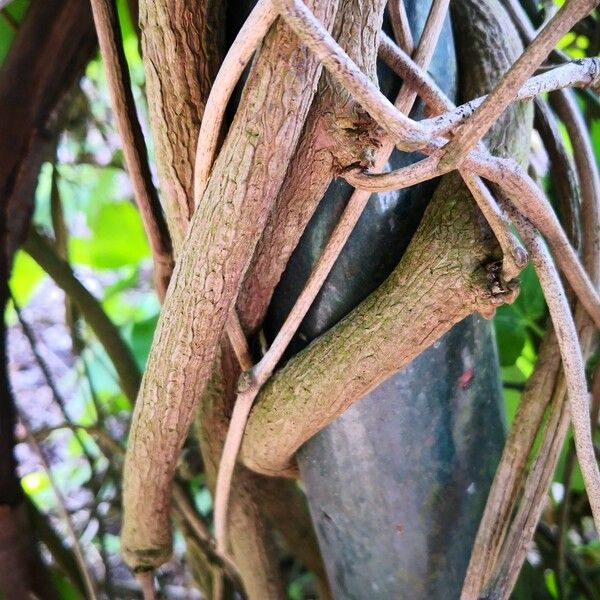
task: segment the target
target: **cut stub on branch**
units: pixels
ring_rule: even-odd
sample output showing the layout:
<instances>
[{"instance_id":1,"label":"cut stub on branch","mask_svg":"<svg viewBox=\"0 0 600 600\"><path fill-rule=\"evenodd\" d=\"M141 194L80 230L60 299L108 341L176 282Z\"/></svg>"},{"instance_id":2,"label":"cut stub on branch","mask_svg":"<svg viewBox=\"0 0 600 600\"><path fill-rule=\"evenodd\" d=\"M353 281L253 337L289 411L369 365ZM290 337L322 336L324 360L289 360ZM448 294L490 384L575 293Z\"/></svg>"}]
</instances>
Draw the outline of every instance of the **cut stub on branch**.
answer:
<instances>
[{"instance_id":1,"label":"cut stub on branch","mask_svg":"<svg viewBox=\"0 0 600 600\"><path fill-rule=\"evenodd\" d=\"M400 264L382 285L343 320L291 360L269 380L261 392L248 422L242 448L242 459L248 467L267 475L295 475L293 455L302 444L357 400L405 365L463 318L476 311L491 317L496 306L514 301L518 287L516 281L507 282L502 279L496 241L457 174L450 174L442 180L418 230Z\"/></svg>"}]
</instances>

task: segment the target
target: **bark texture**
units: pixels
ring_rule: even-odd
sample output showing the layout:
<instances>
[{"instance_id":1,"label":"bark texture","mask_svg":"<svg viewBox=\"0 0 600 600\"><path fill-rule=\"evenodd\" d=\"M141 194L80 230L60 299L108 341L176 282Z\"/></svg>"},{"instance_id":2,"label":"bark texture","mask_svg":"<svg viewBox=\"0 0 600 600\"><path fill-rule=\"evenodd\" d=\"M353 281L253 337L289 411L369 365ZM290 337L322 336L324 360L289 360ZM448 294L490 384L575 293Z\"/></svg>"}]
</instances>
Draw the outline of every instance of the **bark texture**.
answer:
<instances>
[{"instance_id":1,"label":"bark texture","mask_svg":"<svg viewBox=\"0 0 600 600\"><path fill-rule=\"evenodd\" d=\"M208 94L222 58L226 3L210 1L198 7L189 2L172 1L161 3L147 1L143 12L145 57L148 80L147 87L164 205L170 217L170 229L178 252L191 215L195 145ZM253 545L249 560L238 562L241 578L254 597L261 598L282 593L279 577L278 560L270 529L256 508L261 504L255 498L267 495L259 489L265 479L243 472L234 483L235 503L233 509L235 516L230 525L231 539L242 540L241 545ZM216 465L220 455L228 421L228 406L206 400L198 410L198 421L206 426L199 427L205 463ZM196 582L209 597L212 593L215 571L203 557L202 553L187 537L190 563ZM227 387L218 363L211 391L228 389L228 394L234 395L235 391ZM311 546L318 564L319 551L313 534L302 547ZM212 490L214 484L215 468L207 468L207 481ZM247 11L234 7L227 21L238 21L238 10ZM233 369L237 368L231 353L222 357ZM165 69L164 64L173 64L173 51L177 52L175 69ZM192 30L202 32L191 40L189 23L193 23ZM235 371L230 382L234 383L239 375ZM230 352L228 344L224 344L224 352Z\"/></svg>"},{"instance_id":2,"label":"bark texture","mask_svg":"<svg viewBox=\"0 0 600 600\"><path fill-rule=\"evenodd\" d=\"M275 206L258 245L238 299L237 307L242 325L248 333L255 332L262 322L274 290L303 231L336 173L352 165L371 166L373 153L380 144L381 129L342 86L334 82L325 71L304 130ZM376 61L385 2L379 1L366 4L358 0L346 0L341 2L332 34L340 45L365 74L377 82Z\"/></svg>"},{"instance_id":3,"label":"bark texture","mask_svg":"<svg viewBox=\"0 0 600 600\"><path fill-rule=\"evenodd\" d=\"M244 467L237 470L233 482L229 514L230 518L230 540L232 553L243 580L249 598L258 600L262 598L285 598L285 592L283 588L277 562L277 554L272 530L268 526L261 512L261 503L257 491L265 480ZM240 371L237 361L228 341L224 339L220 359L216 361L215 371L220 377L213 377L207 390L203 397L196 421L196 428L205 464L205 470L208 487L214 492L219 461L226 435L238 378Z\"/></svg>"},{"instance_id":4,"label":"bark texture","mask_svg":"<svg viewBox=\"0 0 600 600\"><path fill-rule=\"evenodd\" d=\"M267 36L251 71L241 102L181 251L160 318L134 413L125 468L124 501L123 553L129 564L136 569L160 565L169 558L171 551L171 534L169 522L170 489L178 455L190 425L193 413L210 377L228 314L236 298L241 280L280 186L306 117L320 72L319 64L283 23L278 22ZM319 3L315 10L321 20L330 25L335 11L330 3ZM162 452L157 458L155 448L161 446ZM265 109L271 118L264 120Z\"/></svg>"},{"instance_id":5,"label":"bark texture","mask_svg":"<svg viewBox=\"0 0 600 600\"><path fill-rule=\"evenodd\" d=\"M205 104L224 52L226 2L219 0L196 2L189 0L147 0L139 3L139 14L150 121L155 144L156 161L161 185L162 199L176 253L179 251L193 213L193 176L197 139Z\"/></svg>"},{"instance_id":6,"label":"bark texture","mask_svg":"<svg viewBox=\"0 0 600 600\"><path fill-rule=\"evenodd\" d=\"M310 437L370 390L410 361L456 323L476 310L488 316L497 305L513 299L515 291L498 280L499 269L496 244L457 174L451 174L443 179L435 194L419 228L399 266L381 286L343 320L291 360L269 380L261 392L248 422L242 448L242 461L252 469L265 474L294 474L293 454Z\"/></svg>"}]
</instances>

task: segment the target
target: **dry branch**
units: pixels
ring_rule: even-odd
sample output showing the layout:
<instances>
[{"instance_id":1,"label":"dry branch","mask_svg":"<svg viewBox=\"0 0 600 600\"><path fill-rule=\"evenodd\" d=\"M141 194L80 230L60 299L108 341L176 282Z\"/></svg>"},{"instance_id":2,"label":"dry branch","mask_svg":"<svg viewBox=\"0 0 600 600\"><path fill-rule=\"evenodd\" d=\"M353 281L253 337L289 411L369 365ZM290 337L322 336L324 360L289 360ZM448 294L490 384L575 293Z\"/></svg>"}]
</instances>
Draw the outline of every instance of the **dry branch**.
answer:
<instances>
[{"instance_id":1,"label":"dry branch","mask_svg":"<svg viewBox=\"0 0 600 600\"><path fill-rule=\"evenodd\" d=\"M144 0L139 3L139 18L149 117L155 148L156 162L160 183L161 195L176 258L179 253L194 210L193 193L193 177L198 133L208 96L223 58L226 26L225 14L227 2L223 0L209 0L201 2L182 2L178 0Z\"/></svg>"},{"instance_id":2,"label":"dry branch","mask_svg":"<svg viewBox=\"0 0 600 600\"><path fill-rule=\"evenodd\" d=\"M195 158L193 200L195 207L199 203L207 185L217 150L221 130L227 106L236 85L240 79L245 68L277 16L273 6L272 0L259 0L242 27L228 51L215 78L208 97L199 131Z\"/></svg>"},{"instance_id":3,"label":"dry branch","mask_svg":"<svg viewBox=\"0 0 600 600\"><path fill-rule=\"evenodd\" d=\"M445 149L442 163L457 165L461 163L467 155L477 144L507 107L514 99L518 91L552 50L564 34L578 21L586 16L598 4L598 0L571 0L566 2L551 20L546 24L533 41L512 66L497 86L469 120L458 132Z\"/></svg>"},{"instance_id":4,"label":"dry branch","mask_svg":"<svg viewBox=\"0 0 600 600\"><path fill-rule=\"evenodd\" d=\"M114 0L91 0L91 4L103 62L118 130L121 137L125 162L131 181L134 195L149 242L154 262L154 273L157 292L160 299L164 298L172 274L173 262L171 240L152 178L148 162L146 145L136 111L127 64L122 44L122 39L116 7Z\"/></svg>"},{"instance_id":5,"label":"dry branch","mask_svg":"<svg viewBox=\"0 0 600 600\"><path fill-rule=\"evenodd\" d=\"M371 164L380 142L381 131L343 87L324 74L321 80L319 90L275 206L254 254L237 302L237 309L244 329L252 334L259 327L263 320L273 292L306 225L335 175L351 164ZM381 17L381 3L373 4L367 11L355 3L345 1L339 10L333 33L347 53L372 80L376 81L376 53ZM361 31L371 32L368 36Z\"/></svg>"},{"instance_id":6,"label":"dry branch","mask_svg":"<svg viewBox=\"0 0 600 600\"><path fill-rule=\"evenodd\" d=\"M227 509L231 480L246 421L258 392L275 368L334 265L365 207L371 194L355 191L352 195L309 279L265 356L249 373L245 389L240 389L233 413L220 465L215 496L215 531L218 547L225 549ZM320 199L331 179L331 169L326 165L316 169L314 145L315 132L327 124L323 115L335 115L333 126L350 118L356 110L353 102L349 103L345 95L333 88L333 93L327 89L320 96L304 135L309 145L307 153L301 142L297 154L304 168L299 168L301 174L306 168L318 172L316 189L309 188L308 204L316 207L315 200ZM378 39L360 36L358 40L368 40L365 49L351 41L356 37L355 30L372 30L371 21L380 21L383 4L371 13L349 2L337 15L344 15L340 26L337 22L333 30L339 40L348 41L350 59L355 54L360 62L366 62L365 71L374 78ZM416 63L424 68L428 67L447 12L448 0L435 0L431 9L415 54ZM311 214L306 214L304 220L282 227L289 212L284 212L277 223L263 235L280 231L296 233L290 236L292 243L297 241ZM394 105L405 114L409 112L417 96L410 88L403 86ZM290 200L298 201L303 181L293 169L298 166L292 161L292 177L287 178L297 184L281 188L285 196ZM266 293L253 298L249 308L255 308L263 302L261 317L280 271L273 269L271 264L271 271L276 273L266 280L272 284ZM376 151L374 161L377 169L383 168L393 149L393 144L386 143ZM336 146L348 145L343 133L334 137L330 152L335 154ZM350 153L346 159L355 162L364 153L358 143L354 158ZM279 261L282 270L288 258L290 253L283 253ZM270 245L273 250L278 246L270 239ZM350 27L343 27L348 20ZM287 244L290 252L293 244ZM263 260L263 272L267 270Z\"/></svg>"},{"instance_id":7,"label":"dry branch","mask_svg":"<svg viewBox=\"0 0 600 600\"><path fill-rule=\"evenodd\" d=\"M414 50L414 42L407 15L404 0L391 0L388 4L388 10L393 31L396 42L408 55L412 55Z\"/></svg>"},{"instance_id":8,"label":"dry branch","mask_svg":"<svg viewBox=\"0 0 600 600\"><path fill-rule=\"evenodd\" d=\"M126 468L124 549L128 561L138 569L160 564L169 554L170 540L166 508L175 458L187 431L195 401L205 389L223 329L253 248L281 182L308 105L304 102L300 118L290 125L269 99L277 101L278 86L261 71L260 60L273 51L269 63L282 54L307 52L294 47L294 39L273 49L272 37L288 30L280 21L274 34L270 34L253 69L241 105L195 215L159 325L132 428L132 443ZM253 413L244 443L244 455L249 465L265 473L292 472L291 457L299 445L387 375L394 372L465 315L477 310L489 315L495 306L512 298L515 291L499 277L489 232L478 220L464 188L459 186L455 177L447 177L402 262L385 284L345 319L269 380ZM276 0L283 18L309 49L303 60L311 65L306 81L314 81L318 72L315 58L324 63L333 79L358 101L402 149L421 149L432 156L400 172L382 176L354 173L347 178L375 192L374 185L405 186L431 178L453 168L453 160L439 164L440 151L446 143L401 113L387 101L300 0ZM464 158L462 166L497 183L514 197L519 209L544 233L561 262L561 266L590 314L600 324L600 301L549 207L531 180L512 161L495 159L484 151L474 151ZM495 97L504 108L530 73L518 64L475 114L489 119L488 107ZM548 34L543 33L528 55L535 60L584 2L574 0L556 16ZM424 246L437 257L435 280L421 258ZM248 388L253 392L271 372L258 368ZM487 213L498 231L506 226L500 213ZM160 462L147 463L157 443L164 449ZM263 109L270 110L275 122L266 123L257 119ZM491 196L481 187L478 200L493 207ZM488 128L479 126L471 150ZM438 223L443 222L447 230L440 234ZM313 97L305 88L303 100ZM499 236L506 249L509 239ZM200 298L189 290L201 290Z\"/></svg>"}]
</instances>

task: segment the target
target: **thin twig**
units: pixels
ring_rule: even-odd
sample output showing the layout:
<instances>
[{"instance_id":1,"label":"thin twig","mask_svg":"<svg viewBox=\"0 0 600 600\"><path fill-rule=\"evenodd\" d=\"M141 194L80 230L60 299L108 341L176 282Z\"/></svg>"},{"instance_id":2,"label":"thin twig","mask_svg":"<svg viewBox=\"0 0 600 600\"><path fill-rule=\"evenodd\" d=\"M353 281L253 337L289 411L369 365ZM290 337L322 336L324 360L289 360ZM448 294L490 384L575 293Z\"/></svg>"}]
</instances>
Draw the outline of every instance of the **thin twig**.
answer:
<instances>
[{"instance_id":1,"label":"thin twig","mask_svg":"<svg viewBox=\"0 0 600 600\"><path fill-rule=\"evenodd\" d=\"M396 109L390 101L382 94L376 86L356 65L301 0L276 0L276 5L285 21L301 40L323 64L338 83L346 88L369 114L392 135L401 150L427 150L434 151L438 148L423 127Z\"/></svg>"},{"instance_id":2,"label":"thin twig","mask_svg":"<svg viewBox=\"0 0 600 600\"><path fill-rule=\"evenodd\" d=\"M596 57L591 57L570 62L552 69L542 74L534 76L524 83L515 96L514 101L520 101L529 100L545 93L568 87L585 88L595 88L600 82L600 59ZM487 95L472 100L450 111L421 122L438 135L442 135L447 133L463 123L474 113L477 108L483 104L488 96Z\"/></svg>"},{"instance_id":3,"label":"thin twig","mask_svg":"<svg viewBox=\"0 0 600 600\"><path fill-rule=\"evenodd\" d=\"M407 15L404 0L390 0L388 3L388 8L392 29L397 43L407 54L412 55L414 50L414 42Z\"/></svg>"},{"instance_id":4,"label":"thin twig","mask_svg":"<svg viewBox=\"0 0 600 600\"><path fill-rule=\"evenodd\" d=\"M413 61L417 66L426 71L430 63L448 12L448 8L450 0L433 0L428 15L423 31L413 55ZM400 94L395 103L395 107L401 112L408 115L417 97L417 92L408 85L403 85L400 91Z\"/></svg>"},{"instance_id":5,"label":"thin twig","mask_svg":"<svg viewBox=\"0 0 600 600\"><path fill-rule=\"evenodd\" d=\"M140 586L143 593L144 600L157 600L157 597L154 582L154 575L153 571L141 571L135 574Z\"/></svg>"},{"instance_id":6,"label":"thin twig","mask_svg":"<svg viewBox=\"0 0 600 600\"><path fill-rule=\"evenodd\" d=\"M58 510L64 521L73 543L73 548L82 578L85 585L87 595L92 600L96 600L97 596L93 580L85 560L83 551L77 535L70 515L66 507L64 498L55 480L50 467L43 450L33 435L28 419L20 410L19 417L25 429L27 440L37 456L47 476L57 500L57 504Z\"/></svg>"},{"instance_id":7,"label":"thin twig","mask_svg":"<svg viewBox=\"0 0 600 600\"><path fill-rule=\"evenodd\" d=\"M585 17L597 4L597 0L569 0L543 28L526 50L521 55L503 78L469 120L447 145L442 162L446 164L458 165L478 143L506 108L514 99L518 91L548 55L565 33L579 20Z\"/></svg>"},{"instance_id":8,"label":"thin twig","mask_svg":"<svg viewBox=\"0 0 600 600\"><path fill-rule=\"evenodd\" d=\"M122 39L118 17L114 0L91 0L92 10L114 112L122 142L125 162L131 181L135 198L152 252L154 261L156 290L160 298L164 298L173 269L173 261L171 241L165 218L152 179L145 142L136 111L127 64L122 44Z\"/></svg>"},{"instance_id":9,"label":"thin twig","mask_svg":"<svg viewBox=\"0 0 600 600\"><path fill-rule=\"evenodd\" d=\"M518 500L518 493L525 475L528 459L541 426L546 409L555 392L557 373L560 368L560 357L555 335L550 326L540 347L534 372L528 379L515 416L504 446L502 456L492 483L473 547L461 595L461 600L469 600L478 597L481 590L490 577L504 541L510 523L510 519Z\"/></svg>"},{"instance_id":10,"label":"thin twig","mask_svg":"<svg viewBox=\"0 0 600 600\"><path fill-rule=\"evenodd\" d=\"M590 137L589 131L572 94L565 90L550 94L551 102L565 126L570 138L578 176L581 201L581 218L584 225L582 233L582 251L583 261L593 279L599 276L600 264L600 241L597 229L591 225L597 223L600 212L600 175Z\"/></svg>"},{"instance_id":11,"label":"thin twig","mask_svg":"<svg viewBox=\"0 0 600 600\"><path fill-rule=\"evenodd\" d=\"M99 496L101 487L97 482L97 473L94 463L94 459L83 440L80 429L74 425L66 409L66 404L55 382L48 365L39 352L35 336L30 326L25 319L14 297L11 295L12 302L24 335L27 339L36 362L68 427L80 448L90 470L90 486L95 498ZM93 502L90 513L90 519L95 519L98 525L98 536L100 540L100 555L104 564L106 589L110 590L112 586L110 570L110 564L108 559L104 537L105 527L104 521L98 510L97 502Z\"/></svg>"},{"instance_id":12,"label":"thin twig","mask_svg":"<svg viewBox=\"0 0 600 600\"><path fill-rule=\"evenodd\" d=\"M33 228L22 247L72 300L104 348L112 363L118 375L121 386L125 394L131 402L135 403L141 377L139 368L130 349L122 338L118 329L106 314L100 303L83 285L75 276L69 264L60 258L49 243Z\"/></svg>"},{"instance_id":13,"label":"thin twig","mask_svg":"<svg viewBox=\"0 0 600 600\"><path fill-rule=\"evenodd\" d=\"M574 248L579 249L581 244L580 219L580 202L579 183L574 162L568 151L556 117L544 99L536 97L535 104L535 127L539 133L550 161L550 166L548 170L556 200L557 210L564 228L568 235Z\"/></svg>"},{"instance_id":14,"label":"thin twig","mask_svg":"<svg viewBox=\"0 0 600 600\"><path fill-rule=\"evenodd\" d=\"M507 598L515 582L543 507L544 499L567 428L569 415L573 425L576 450L596 526L600 526L600 474L594 453L589 416L589 401L582 354L571 312L560 280L547 249L541 240L525 222L517 220L517 225L530 253L544 292L555 328L560 349L568 394L569 412L560 407L560 402L556 402L548 422L546 434L533 469L527 481L522 501L494 576L493 585L494 592L489 595L495 598Z\"/></svg>"},{"instance_id":15,"label":"thin twig","mask_svg":"<svg viewBox=\"0 0 600 600\"><path fill-rule=\"evenodd\" d=\"M198 205L206 187L215 158L220 132L228 102L238 81L260 42L264 37L277 16L272 0L259 0L240 30L223 61L214 82L207 100L201 125L199 130L194 173L194 190L193 194L194 206Z\"/></svg>"}]
</instances>

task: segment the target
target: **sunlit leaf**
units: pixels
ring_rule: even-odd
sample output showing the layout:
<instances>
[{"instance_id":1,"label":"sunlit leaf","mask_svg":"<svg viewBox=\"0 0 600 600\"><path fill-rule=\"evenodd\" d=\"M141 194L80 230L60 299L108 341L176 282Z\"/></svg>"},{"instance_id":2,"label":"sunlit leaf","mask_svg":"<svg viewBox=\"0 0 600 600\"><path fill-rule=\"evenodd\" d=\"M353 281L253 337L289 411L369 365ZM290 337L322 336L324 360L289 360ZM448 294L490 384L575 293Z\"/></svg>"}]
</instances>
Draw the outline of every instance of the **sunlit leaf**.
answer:
<instances>
[{"instance_id":1,"label":"sunlit leaf","mask_svg":"<svg viewBox=\"0 0 600 600\"><path fill-rule=\"evenodd\" d=\"M149 255L149 248L138 212L134 206L127 202L116 202L103 205L97 213L90 217L89 226L93 233L88 239L71 237L70 244L70 255L75 263L85 264L97 269L112 269L130 265L135 265Z\"/></svg>"},{"instance_id":2,"label":"sunlit leaf","mask_svg":"<svg viewBox=\"0 0 600 600\"><path fill-rule=\"evenodd\" d=\"M18 305L23 306L29 301L40 283L45 277L45 273L31 257L23 251L18 251L15 257L9 285L12 293Z\"/></svg>"},{"instance_id":3,"label":"sunlit leaf","mask_svg":"<svg viewBox=\"0 0 600 600\"><path fill-rule=\"evenodd\" d=\"M49 479L46 473L42 471L35 471L21 477L21 484L23 488L28 495L35 495L49 488L50 484Z\"/></svg>"}]
</instances>

